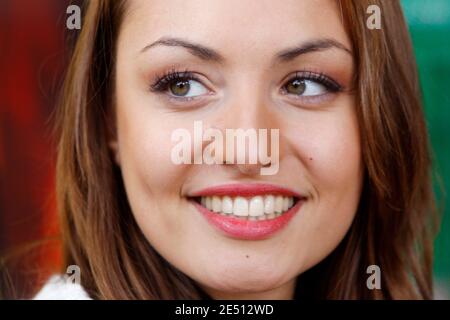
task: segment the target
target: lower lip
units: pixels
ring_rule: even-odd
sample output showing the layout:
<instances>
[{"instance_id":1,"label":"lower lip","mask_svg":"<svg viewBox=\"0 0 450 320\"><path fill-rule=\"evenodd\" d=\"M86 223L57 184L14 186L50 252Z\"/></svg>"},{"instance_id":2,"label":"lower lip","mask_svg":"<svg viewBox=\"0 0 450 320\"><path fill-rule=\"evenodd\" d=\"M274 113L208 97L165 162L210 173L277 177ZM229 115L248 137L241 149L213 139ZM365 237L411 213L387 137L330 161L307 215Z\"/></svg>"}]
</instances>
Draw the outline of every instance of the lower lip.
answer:
<instances>
[{"instance_id":1,"label":"lower lip","mask_svg":"<svg viewBox=\"0 0 450 320\"><path fill-rule=\"evenodd\" d=\"M195 201L192 201L199 212L203 214L207 221L217 228L225 233L225 234L234 238L246 240L260 240L268 238L286 226L292 218L299 210L304 201L299 200L292 208L275 218L267 220L254 220L242 219L231 216L225 216L212 212Z\"/></svg>"}]
</instances>

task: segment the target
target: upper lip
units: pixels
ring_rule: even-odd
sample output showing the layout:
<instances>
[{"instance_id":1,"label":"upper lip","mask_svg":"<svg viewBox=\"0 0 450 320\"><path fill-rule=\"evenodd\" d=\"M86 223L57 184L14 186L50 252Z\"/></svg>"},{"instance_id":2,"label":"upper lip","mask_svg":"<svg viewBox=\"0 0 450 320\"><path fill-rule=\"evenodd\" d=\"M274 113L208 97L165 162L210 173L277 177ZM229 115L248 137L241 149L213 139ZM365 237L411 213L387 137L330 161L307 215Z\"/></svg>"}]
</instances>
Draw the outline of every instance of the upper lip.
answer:
<instances>
[{"instance_id":1,"label":"upper lip","mask_svg":"<svg viewBox=\"0 0 450 320\"><path fill-rule=\"evenodd\" d=\"M250 197L254 196L271 194L272 195L277 195L290 196L298 198L306 198L305 196L294 191L288 188L275 185L271 184L255 183L234 183L232 184L226 184L209 187L199 190L194 192L189 195L190 197L211 196L235 196Z\"/></svg>"}]
</instances>

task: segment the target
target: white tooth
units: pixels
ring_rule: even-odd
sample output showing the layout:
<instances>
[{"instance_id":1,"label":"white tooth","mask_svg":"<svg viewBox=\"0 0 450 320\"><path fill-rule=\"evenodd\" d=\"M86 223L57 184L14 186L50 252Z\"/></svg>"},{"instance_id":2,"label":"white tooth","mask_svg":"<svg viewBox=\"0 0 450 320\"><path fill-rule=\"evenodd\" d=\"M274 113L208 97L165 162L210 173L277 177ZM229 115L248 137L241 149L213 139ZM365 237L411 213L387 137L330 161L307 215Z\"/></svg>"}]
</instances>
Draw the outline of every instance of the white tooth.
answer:
<instances>
[{"instance_id":1,"label":"white tooth","mask_svg":"<svg viewBox=\"0 0 450 320\"><path fill-rule=\"evenodd\" d=\"M233 201L230 197L226 196L225 195L222 199L222 211L227 214L232 214L233 212Z\"/></svg>"},{"instance_id":2,"label":"white tooth","mask_svg":"<svg viewBox=\"0 0 450 320\"><path fill-rule=\"evenodd\" d=\"M206 197L201 197L201 205L205 207L206 207Z\"/></svg>"},{"instance_id":3,"label":"white tooth","mask_svg":"<svg viewBox=\"0 0 450 320\"><path fill-rule=\"evenodd\" d=\"M274 196L270 195L269 195L265 197L264 204L264 212L265 214L269 214L274 213L275 200Z\"/></svg>"},{"instance_id":4,"label":"white tooth","mask_svg":"<svg viewBox=\"0 0 450 320\"><path fill-rule=\"evenodd\" d=\"M264 214L264 201L262 197L260 196L255 196L257 197L253 197L250 201L249 210L249 216L254 216L252 217L260 216Z\"/></svg>"},{"instance_id":5,"label":"white tooth","mask_svg":"<svg viewBox=\"0 0 450 320\"><path fill-rule=\"evenodd\" d=\"M211 197L206 197L205 204L206 208L210 210L212 209L212 201Z\"/></svg>"},{"instance_id":6,"label":"white tooth","mask_svg":"<svg viewBox=\"0 0 450 320\"><path fill-rule=\"evenodd\" d=\"M215 212L221 212L222 210L222 203L221 199L217 196L213 196L212 199L212 210Z\"/></svg>"},{"instance_id":7,"label":"white tooth","mask_svg":"<svg viewBox=\"0 0 450 320\"><path fill-rule=\"evenodd\" d=\"M289 201L288 197L283 197L283 211L287 211L289 207Z\"/></svg>"},{"instance_id":8,"label":"white tooth","mask_svg":"<svg viewBox=\"0 0 450 320\"><path fill-rule=\"evenodd\" d=\"M241 197L237 197L234 199L233 210L233 214L237 216L248 216L248 202L245 198Z\"/></svg>"},{"instance_id":9,"label":"white tooth","mask_svg":"<svg viewBox=\"0 0 450 320\"><path fill-rule=\"evenodd\" d=\"M291 208L293 206L294 202L294 198L293 197L289 197L289 208Z\"/></svg>"},{"instance_id":10,"label":"white tooth","mask_svg":"<svg viewBox=\"0 0 450 320\"><path fill-rule=\"evenodd\" d=\"M281 196L276 196L275 201L274 211L277 212L281 213L283 210L283 197Z\"/></svg>"}]
</instances>

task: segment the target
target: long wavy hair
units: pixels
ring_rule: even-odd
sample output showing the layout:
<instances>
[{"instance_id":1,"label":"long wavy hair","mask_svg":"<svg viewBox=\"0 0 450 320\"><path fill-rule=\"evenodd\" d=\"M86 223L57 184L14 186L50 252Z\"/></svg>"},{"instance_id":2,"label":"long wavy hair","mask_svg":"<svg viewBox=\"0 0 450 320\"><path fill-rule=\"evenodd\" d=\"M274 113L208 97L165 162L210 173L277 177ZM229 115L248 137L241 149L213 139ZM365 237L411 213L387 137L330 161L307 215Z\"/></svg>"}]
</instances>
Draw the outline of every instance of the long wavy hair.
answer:
<instances>
[{"instance_id":1,"label":"long wavy hair","mask_svg":"<svg viewBox=\"0 0 450 320\"><path fill-rule=\"evenodd\" d=\"M410 38L399 2L391 0L345 0L339 2L344 25L352 40L354 56L356 62L355 91L365 173L359 209L346 236L336 249L324 260L298 277L296 298L345 299L432 299L432 243L435 232L434 203L430 174L431 161L426 127L423 114L417 71ZM77 39L68 69L56 118L58 146L57 169L57 198L63 244L64 266L75 264L80 267L82 284L93 299L200 299L208 297L191 279L164 260L146 239L134 219L125 192L120 170L115 164L107 142L109 134L114 131L114 88L116 43L123 15L127 13L126 1L91 0L83 10L83 26ZM381 8L382 28L371 30L366 27L367 7L374 4ZM381 270L381 289L368 290L366 267L377 264Z\"/></svg>"}]
</instances>

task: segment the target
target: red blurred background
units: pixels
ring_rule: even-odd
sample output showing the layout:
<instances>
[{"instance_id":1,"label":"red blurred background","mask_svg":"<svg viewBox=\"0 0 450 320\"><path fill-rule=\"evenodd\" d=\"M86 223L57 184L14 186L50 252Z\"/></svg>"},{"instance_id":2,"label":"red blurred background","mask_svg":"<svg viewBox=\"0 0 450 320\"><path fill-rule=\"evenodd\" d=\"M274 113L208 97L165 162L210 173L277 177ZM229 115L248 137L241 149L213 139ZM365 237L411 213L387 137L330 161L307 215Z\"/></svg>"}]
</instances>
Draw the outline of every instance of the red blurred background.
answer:
<instances>
[{"instance_id":1,"label":"red blurred background","mask_svg":"<svg viewBox=\"0 0 450 320\"><path fill-rule=\"evenodd\" d=\"M70 46L66 36L73 32L76 37L76 30L67 32L65 25L67 17L66 9L73 1L63 0L0 0L0 69L2 73L0 80L0 249L0 256L7 259L0 280L0 286L10 288L16 297L26 297L32 294L50 274L59 270L61 258L59 250L57 220L55 211L54 180L55 145L51 135L52 129L51 117L55 107L64 69L66 65Z\"/></svg>"}]
</instances>

